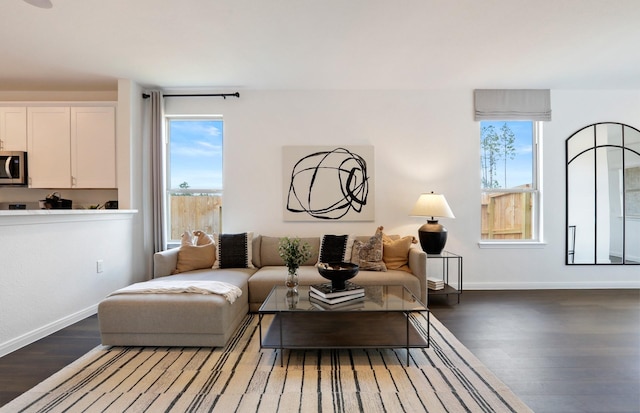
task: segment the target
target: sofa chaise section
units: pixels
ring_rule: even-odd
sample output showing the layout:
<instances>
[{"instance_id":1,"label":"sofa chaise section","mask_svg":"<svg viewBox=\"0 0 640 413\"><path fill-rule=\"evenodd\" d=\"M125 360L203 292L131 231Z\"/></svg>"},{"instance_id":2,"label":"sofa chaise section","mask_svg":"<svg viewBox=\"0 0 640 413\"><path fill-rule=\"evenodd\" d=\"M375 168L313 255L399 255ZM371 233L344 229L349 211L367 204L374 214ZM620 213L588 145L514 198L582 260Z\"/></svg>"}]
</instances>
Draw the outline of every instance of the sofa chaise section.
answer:
<instances>
[{"instance_id":1,"label":"sofa chaise section","mask_svg":"<svg viewBox=\"0 0 640 413\"><path fill-rule=\"evenodd\" d=\"M112 295L106 298L99 304L98 313L102 341L102 345L141 346L224 346L248 312L248 280L256 269L216 269L196 270L181 274L158 276L166 266L177 260L177 249L172 249L154 255L158 277L148 283L158 280L221 281L235 285L242 290L242 294L232 304L220 294L187 294L177 293Z\"/></svg>"}]
</instances>

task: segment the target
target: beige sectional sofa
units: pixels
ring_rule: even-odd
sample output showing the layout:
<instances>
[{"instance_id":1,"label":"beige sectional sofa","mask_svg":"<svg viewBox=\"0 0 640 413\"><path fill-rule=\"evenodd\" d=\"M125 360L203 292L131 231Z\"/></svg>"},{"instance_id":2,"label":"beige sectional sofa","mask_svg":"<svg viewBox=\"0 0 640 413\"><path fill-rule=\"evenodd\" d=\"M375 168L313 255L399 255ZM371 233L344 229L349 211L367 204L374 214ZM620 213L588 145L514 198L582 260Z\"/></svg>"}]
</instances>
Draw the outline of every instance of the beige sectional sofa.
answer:
<instances>
[{"instance_id":1,"label":"beige sectional sofa","mask_svg":"<svg viewBox=\"0 0 640 413\"><path fill-rule=\"evenodd\" d=\"M98 314L103 345L142 346L224 346L244 317L249 312L257 312L274 285L283 285L287 271L278 253L279 237L263 236L254 236L251 242L251 258L254 268L238 268L198 269L173 275L178 263L179 247L154 254L154 279L146 283L153 283L162 280L221 281L235 285L242 290L242 294L232 304L221 295L213 294L131 294L111 295L99 303ZM408 270L395 270L379 271L361 270L351 281L364 286L373 285L404 285L426 305L427 291L426 255L420 248L413 246L407 252ZM316 267L321 241L320 237L301 238L309 244L314 253L312 257L298 269L300 286L327 282L318 272ZM358 235L357 240L365 242L372 237Z\"/></svg>"}]
</instances>

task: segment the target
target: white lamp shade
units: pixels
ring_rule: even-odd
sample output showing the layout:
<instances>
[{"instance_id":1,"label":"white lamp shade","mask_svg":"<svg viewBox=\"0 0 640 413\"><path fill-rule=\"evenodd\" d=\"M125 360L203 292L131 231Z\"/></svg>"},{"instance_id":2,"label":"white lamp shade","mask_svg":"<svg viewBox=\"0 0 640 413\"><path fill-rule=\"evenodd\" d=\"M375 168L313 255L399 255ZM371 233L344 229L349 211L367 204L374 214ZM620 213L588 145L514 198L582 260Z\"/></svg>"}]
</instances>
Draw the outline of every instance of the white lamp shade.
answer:
<instances>
[{"instance_id":1,"label":"white lamp shade","mask_svg":"<svg viewBox=\"0 0 640 413\"><path fill-rule=\"evenodd\" d=\"M432 217L455 218L455 217L443 195L432 193L422 193L410 213L411 216L427 216Z\"/></svg>"}]
</instances>

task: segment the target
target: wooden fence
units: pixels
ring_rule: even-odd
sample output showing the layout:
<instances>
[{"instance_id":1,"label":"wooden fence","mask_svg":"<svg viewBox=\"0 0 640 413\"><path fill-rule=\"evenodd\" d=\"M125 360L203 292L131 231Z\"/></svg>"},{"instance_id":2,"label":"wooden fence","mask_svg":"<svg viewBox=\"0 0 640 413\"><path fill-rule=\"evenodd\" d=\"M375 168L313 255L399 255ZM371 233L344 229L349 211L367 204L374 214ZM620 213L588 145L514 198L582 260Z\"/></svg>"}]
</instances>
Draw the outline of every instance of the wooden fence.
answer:
<instances>
[{"instance_id":1,"label":"wooden fence","mask_svg":"<svg viewBox=\"0 0 640 413\"><path fill-rule=\"evenodd\" d=\"M180 240L181 236L184 231L202 230L209 234L221 231L222 197L218 195L209 196L205 195L200 196L196 195L173 195L170 197L171 227L170 240Z\"/></svg>"},{"instance_id":2,"label":"wooden fence","mask_svg":"<svg viewBox=\"0 0 640 413\"><path fill-rule=\"evenodd\" d=\"M482 227L481 238L497 240L502 239L531 239L532 209L532 198L531 193L527 192L521 193L497 193L483 194L482 205Z\"/></svg>"}]
</instances>

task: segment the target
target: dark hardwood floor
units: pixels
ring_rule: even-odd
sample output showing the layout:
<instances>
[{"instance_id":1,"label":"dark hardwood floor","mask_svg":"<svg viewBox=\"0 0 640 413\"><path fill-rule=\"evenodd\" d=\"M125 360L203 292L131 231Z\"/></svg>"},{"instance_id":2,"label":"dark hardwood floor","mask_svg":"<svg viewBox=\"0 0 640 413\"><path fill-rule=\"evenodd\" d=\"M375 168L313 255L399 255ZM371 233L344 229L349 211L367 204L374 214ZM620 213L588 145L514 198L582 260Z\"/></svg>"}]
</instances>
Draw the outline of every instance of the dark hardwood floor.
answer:
<instances>
[{"instance_id":1,"label":"dark hardwood floor","mask_svg":"<svg viewBox=\"0 0 640 413\"><path fill-rule=\"evenodd\" d=\"M616 412L640 412L640 290L535 290L531 291L464 291L459 305L446 305L443 296L429 301L429 307L434 315L468 348L524 401L536 412L564 413L575 412L611 413Z\"/></svg>"},{"instance_id":2,"label":"dark hardwood floor","mask_svg":"<svg viewBox=\"0 0 640 413\"><path fill-rule=\"evenodd\" d=\"M446 301L445 297L431 297L429 307L434 315L491 370L536 412L568 413L573 412L640 412L640 290L536 290L532 291L464 291L459 305L453 296ZM5 404L99 344L98 319L93 316L10 354L0 359L0 406Z\"/></svg>"}]
</instances>

